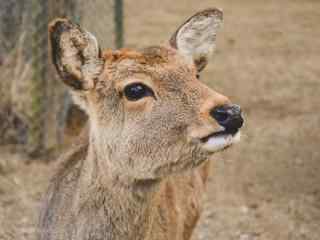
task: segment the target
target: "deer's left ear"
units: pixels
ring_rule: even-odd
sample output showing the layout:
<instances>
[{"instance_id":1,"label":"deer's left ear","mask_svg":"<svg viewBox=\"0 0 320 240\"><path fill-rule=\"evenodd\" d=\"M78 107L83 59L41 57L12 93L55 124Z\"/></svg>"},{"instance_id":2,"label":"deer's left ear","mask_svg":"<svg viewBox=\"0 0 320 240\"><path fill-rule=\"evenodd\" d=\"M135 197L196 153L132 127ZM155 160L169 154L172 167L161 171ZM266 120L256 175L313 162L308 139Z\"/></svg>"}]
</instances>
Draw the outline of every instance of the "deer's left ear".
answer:
<instances>
[{"instance_id":1,"label":"deer's left ear","mask_svg":"<svg viewBox=\"0 0 320 240\"><path fill-rule=\"evenodd\" d=\"M170 45L175 48L183 55L189 60L194 62L198 70L201 71L207 64L209 55L213 51L215 47L216 35L218 30L222 24L223 18L223 14L221 10L214 8L212 9L207 9L203 11L197 13L191 17L184 23L180 26L170 39Z\"/></svg>"}]
</instances>

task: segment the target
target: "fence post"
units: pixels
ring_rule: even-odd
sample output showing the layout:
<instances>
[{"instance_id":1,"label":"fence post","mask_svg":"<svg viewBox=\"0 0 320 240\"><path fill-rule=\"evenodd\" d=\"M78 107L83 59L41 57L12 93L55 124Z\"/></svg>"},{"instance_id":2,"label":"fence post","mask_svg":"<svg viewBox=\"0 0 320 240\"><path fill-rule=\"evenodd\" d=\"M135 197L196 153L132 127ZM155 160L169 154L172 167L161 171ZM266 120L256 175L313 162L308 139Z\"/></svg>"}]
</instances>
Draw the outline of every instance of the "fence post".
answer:
<instances>
[{"instance_id":1,"label":"fence post","mask_svg":"<svg viewBox=\"0 0 320 240\"><path fill-rule=\"evenodd\" d=\"M115 0L114 20L115 24L115 44L116 48L120 48L123 47L124 43L124 39L123 34L124 30L123 23L123 0Z\"/></svg>"},{"instance_id":2,"label":"fence post","mask_svg":"<svg viewBox=\"0 0 320 240\"><path fill-rule=\"evenodd\" d=\"M29 120L28 149L29 154L33 156L37 155L45 150L46 146L45 141L45 134L46 104L46 88L47 58L47 41L48 43L47 34L47 0L32 0L31 10L32 22L33 23L31 41L32 63L32 75L30 93L31 102Z\"/></svg>"}]
</instances>

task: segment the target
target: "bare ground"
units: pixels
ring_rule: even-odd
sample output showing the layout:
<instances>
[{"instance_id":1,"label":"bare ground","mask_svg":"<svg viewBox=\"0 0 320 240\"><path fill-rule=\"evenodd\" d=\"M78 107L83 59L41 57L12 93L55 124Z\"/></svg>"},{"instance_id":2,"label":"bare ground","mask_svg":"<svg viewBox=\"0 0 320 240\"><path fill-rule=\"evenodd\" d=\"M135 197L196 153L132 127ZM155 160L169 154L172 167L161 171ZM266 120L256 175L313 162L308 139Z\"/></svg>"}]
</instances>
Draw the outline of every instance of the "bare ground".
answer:
<instances>
[{"instance_id":1,"label":"bare ground","mask_svg":"<svg viewBox=\"0 0 320 240\"><path fill-rule=\"evenodd\" d=\"M202 75L202 79L219 92L229 96L233 101L240 104L244 109L246 122L241 143L229 150L216 155L212 169L205 210L195 235L195 239L248 240L320 240L320 106L320 40L320 2L316 0L272 0L268 1L256 0L219 0L183 1L161 0L161 4L157 1L139 0L126 2L126 45L131 47L144 46L166 41L182 20L200 9L216 6L224 9L225 23L219 35L217 51L207 70ZM33 239L34 228L39 200L51 174L52 164L40 164L36 162L25 164L25 157L15 153L11 150L0 148L0 239Z\"/></svg>"}]
</instances>

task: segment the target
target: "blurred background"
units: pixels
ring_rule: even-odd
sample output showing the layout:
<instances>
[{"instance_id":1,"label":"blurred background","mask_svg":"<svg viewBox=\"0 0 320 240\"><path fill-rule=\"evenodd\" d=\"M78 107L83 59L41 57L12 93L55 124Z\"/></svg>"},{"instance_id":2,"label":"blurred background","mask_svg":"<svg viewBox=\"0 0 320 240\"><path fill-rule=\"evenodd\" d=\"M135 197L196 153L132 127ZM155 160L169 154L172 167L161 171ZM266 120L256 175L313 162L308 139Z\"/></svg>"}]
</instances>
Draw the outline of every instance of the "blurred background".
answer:
<instances>
[{"instance_id":1,"label":"blurred background","mask_svg":"<svg viewBox=\"0 0 320 240\"><path fill-rule=\"evenodd\" d=\"M200 0L164 0L160 1L140 0L131 1L109 0L29 0L7 0L0 2L0 239L34 239L35 226L41 197L48 184L58 153L67 148L79 132L87 117L74 105L52 67L48 53L47 23L55 17L67 16L77 22L96 35L103 48L118 48L123 46L132 48L165 43L182 22L197 11L210 7L218 7L224 9L224 25L218 36L217 49L210 63L200 78L218 92L230 97L232 101L242 106L246 120L241 143L227 151L215 155L204 212L194 236L194 240L220 239L225 240L320 240L320 234L320 32L320 0L314 0Z\"/></svg>"}]
</instances>

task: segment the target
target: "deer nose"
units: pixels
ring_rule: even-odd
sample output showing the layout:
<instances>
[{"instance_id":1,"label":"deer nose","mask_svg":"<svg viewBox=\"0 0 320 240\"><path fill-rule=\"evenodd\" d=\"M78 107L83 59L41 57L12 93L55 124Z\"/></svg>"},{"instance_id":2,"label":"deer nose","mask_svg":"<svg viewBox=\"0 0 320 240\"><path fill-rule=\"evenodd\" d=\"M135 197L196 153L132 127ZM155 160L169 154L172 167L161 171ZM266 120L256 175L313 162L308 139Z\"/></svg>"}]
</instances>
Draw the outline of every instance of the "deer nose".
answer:
<instances>
[{"instance_id":1,"label":"deer nose","mask_svg":"<svg viewBox=\"0 0 320 240\"><path fill-rule=\"evenodd\" d=\"M210 114L219 124L220 125L224 127L226 131L234 132L238 131L238 129L242 127L243 123L244 122L241 114L242 112L240 106L233 104L231 105L224 105L213 108L210 112Z\"/></svg>"}]
</instances>

